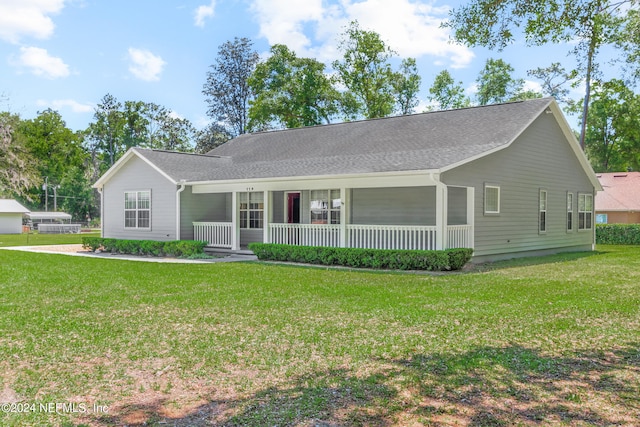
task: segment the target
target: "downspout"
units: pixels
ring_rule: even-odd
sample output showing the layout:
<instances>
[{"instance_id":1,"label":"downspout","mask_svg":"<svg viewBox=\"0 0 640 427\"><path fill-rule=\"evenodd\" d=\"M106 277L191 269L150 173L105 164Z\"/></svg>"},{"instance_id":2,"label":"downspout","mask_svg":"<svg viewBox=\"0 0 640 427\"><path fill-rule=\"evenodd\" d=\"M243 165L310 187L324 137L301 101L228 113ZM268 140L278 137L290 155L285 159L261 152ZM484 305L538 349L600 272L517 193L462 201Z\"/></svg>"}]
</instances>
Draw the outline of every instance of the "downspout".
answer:
<instances>
[{"instance_id":1,"label":"downspout","mask_svg":"<svg viewBox=\"0 0 640 427\"><path fill-rule=\"evenodd\" d=\"M180 203L181 199L180 194L185 188L186 184L186 180L183 179L179 181L180 187L176 193L176 240L180 240L181 217L180 212L181 205Z\"/></svg>"},{"instance_id":2,"label":"downspout","mask_svg":"<svg viewBox=\"0 0 640 427\"><path fill-rule=\"evenodd\" d=\"M104 238L104 204L103 187L96 187L96 188L100 195L100 219L101 237Z\"/></svg>"}]
</instances>

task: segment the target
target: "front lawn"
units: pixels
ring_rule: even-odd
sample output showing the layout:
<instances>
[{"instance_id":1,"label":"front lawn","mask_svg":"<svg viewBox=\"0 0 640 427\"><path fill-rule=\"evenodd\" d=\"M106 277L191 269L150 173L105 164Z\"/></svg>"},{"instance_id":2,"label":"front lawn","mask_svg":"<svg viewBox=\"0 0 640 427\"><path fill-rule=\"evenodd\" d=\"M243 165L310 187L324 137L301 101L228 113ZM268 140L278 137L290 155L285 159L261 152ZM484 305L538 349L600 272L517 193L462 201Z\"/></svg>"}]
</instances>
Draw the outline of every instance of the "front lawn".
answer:
<instances>
[{"instance_id":1,"label":"front lawn","mask_svg":"<svg viewBox=\"0 0 640 427\"><path fill-rule=\"evenodd\" d=\"M1 406L0 425L165 426L243 425L256 426L368 425L381 426L430 425L510 426L515 425L635 425L640 416L640 248L605 246L596 253L570 254L500 263L478 268L475 272L440 275L392 274L244 263L174 265L85 258L0 250L0 402L15 403Z\"/></svg>"},{"instance_id":2,"label":"front lawn","mask_svg":"<svg viewBox=\"0 0 640 427\"><path fill-rule=\"evenodd\" d=\"M91 236L96 237L100 237L100 232L85 233L79 234L41 234L30 232L32 233L12 234L0 234L0 247L17 246L33 246L48 245L71 244L82 244L82 237Z\"/></svg>"}]
</instances>

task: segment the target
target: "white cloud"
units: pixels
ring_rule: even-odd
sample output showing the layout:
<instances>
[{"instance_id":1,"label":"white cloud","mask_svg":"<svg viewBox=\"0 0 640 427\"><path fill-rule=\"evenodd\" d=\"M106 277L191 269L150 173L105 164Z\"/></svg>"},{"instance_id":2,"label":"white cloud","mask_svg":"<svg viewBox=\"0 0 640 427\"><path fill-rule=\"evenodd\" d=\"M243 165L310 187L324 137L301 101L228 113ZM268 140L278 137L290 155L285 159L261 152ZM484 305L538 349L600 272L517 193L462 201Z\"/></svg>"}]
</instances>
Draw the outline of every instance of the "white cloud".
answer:
<instances>
[{"instance_id":1,"label":"white cloud","mask_svg":"<svg viewBox=\"0 0 640 427\"><path fill-rule=\"evenodd\" d=\"M131 63L128 70L137 78L146 81L157 81L160 79L160 75L166 63L160 56L157 56L147 50L133 48L129 48L128 52Z\"/></svg>"},{"instance_id":2,"label":"white cloud","mask_svg":"<svg viewBox=\"0 0 640 427\"><path fill-rule=\"evenodd\" d=\"M195 25L199 27L205 27L205 20L214 16L216 3L216 0L211 0L210 4L206 5L202 5L197 8L194 13Z\"/></svg>"},{"instance_id":3,"label":"white cloud","mask_svg":"<svg viewBox=\"0 0 640 427\"><path fill-rule=\"evenodd\" d=\"M528 80L525 80L523 86L523 90L528 91L538 92L541 93L543 92L541 84L537 82Z\"/></svg>"},{"instance_id":4,"label":"white cloud","mask_svg":"<svg viewBox=\"0 0 640 427\"><path fill-rule=\"evenodd\" d=\"M94 105L86 103L84 104L74 100L70 99L64 99L60 100L52 100L54 101L39 100L36 102L38 106L49 108L57 111L65 109L69 109L75 113L89 113L94 111Z\"/></svg>"},{"instance_id":5,"label":"white cloud","mask_svg":"<svg viewBox=\"0 0 640 427\"><path fill-rule=\"evenodd\" d=\"M303 31L305 23L326 23L325 11L322 6L322 0L309 0L302 2L294 0L253 0L251 8L258 20L260 28L260 35L266 38L270 45L277 44L285 44L290 48L300 54L304 54L311 46L312 42Z\"/></svg>"},{"instance_id":6,"label":"white cloud","mask_svg":"<svg viewBox=\"0 0 640 427\"><path fill-rule=\"evenodd\" d=\"M62 59L57 57L51 56L45 49L33 47L20 47L20 55L17 60L13 59L9 61L13 66L28 68L32 74L50 79L66 77L70 74L68 65L66 65Z\"/></svg>"},{"instance_id":7,"label":"white cloud","mask_svg":"<svg viewBox=\"0 0 640 427\"><path fill-rule=\"evenodd\" d=\"M283 43L301 55L314 57L322 61L328 62L338 58L337 39L351 20L358 20L361 29L377 31L384 41L402 57L414 57L433 56L441 63L444 59L454 68L464 68L473 60L474 54L470 49L450 42L450 30L441 28L441 22L446 19L448 7L435 7L425 0L343 0L329 4L320 0L311 0L303 2L296 0L253 0L251 8L260 27L260 35L266 38L270 44Z\"/></svg>"},{"instance_id":8,"label":"white cloud","mask_svg":"<svg viewBox=\"0 0 640 427\"><path fill-rule=\"evenodd\" d=\"M21 38L25 36L43 39L49 38L53 33L55 26L49 15L53 15L59 13L64 6L64 0L2 0L0 3L0 39L4 40L11 43L18 43Z\"/></svg>"}]
</instances>

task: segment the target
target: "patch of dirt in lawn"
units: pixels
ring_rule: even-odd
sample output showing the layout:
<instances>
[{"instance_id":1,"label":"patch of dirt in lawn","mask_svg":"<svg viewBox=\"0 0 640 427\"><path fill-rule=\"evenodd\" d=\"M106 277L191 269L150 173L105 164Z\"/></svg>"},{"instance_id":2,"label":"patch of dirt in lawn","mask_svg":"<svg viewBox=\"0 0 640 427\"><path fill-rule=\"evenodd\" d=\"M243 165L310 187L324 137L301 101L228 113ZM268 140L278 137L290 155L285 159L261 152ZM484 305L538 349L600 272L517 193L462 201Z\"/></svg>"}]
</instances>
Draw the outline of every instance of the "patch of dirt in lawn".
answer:
<instances>
[{"instance_id":1,"label":"patch of dirt in lawn","mask_svg":"<svg viewBox=\"0 0 640 427\"><path fill-rule=\"evenodd\" d=\"M82 244L66 244L62 245L57 245L35 246L31 246L29 250L38 251L42 251L64 253L90 253L89 250L83 248Z\"/></svg>"},{"instance_id":2,"label":"patch of dirt in lawn","mask_svg":"<svg viewBox=\"0 0 640 427\"><path fill-rule=\"evenodd\" d=\"M110 407L108 414L94 414L80 421L96 427L117 426L170 426L255 425L340 426L349 425L392 426L434 425L439 426L499 426L516 425L527 426L552 425L635 426L640 418L637 396L640 389L640 371L636 354L621 350L614 356L566 358L540 357L540 361L560 364L550 369L530 370L519 365L502 368L461 368L429 357L423 361L414 359L373 361L355 368L345 365L339 368L322 370L290 377L271 371L265 373L242 366L227 367L214 375L202 377L180 372L172 360L158 360L146 368L126 367L124 378L115 383L114 391L121 390L118 385L134 383L127 391L133 393ZM440 366L451 366L440 372Z\"/></svg>"}]
</instances>

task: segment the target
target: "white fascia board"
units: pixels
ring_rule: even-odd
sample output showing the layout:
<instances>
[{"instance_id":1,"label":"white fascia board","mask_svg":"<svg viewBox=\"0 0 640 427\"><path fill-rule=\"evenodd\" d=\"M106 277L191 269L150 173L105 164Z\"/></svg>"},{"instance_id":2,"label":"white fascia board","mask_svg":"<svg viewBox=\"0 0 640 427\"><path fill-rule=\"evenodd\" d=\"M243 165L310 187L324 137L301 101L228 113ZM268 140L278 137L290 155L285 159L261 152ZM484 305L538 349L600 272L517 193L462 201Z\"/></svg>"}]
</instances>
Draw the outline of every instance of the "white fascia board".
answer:
<instances>
[{"instance_id":1,"label":"white fascia board","mask_svg":"<svg viewBox=\"0 0 640 427\"><path fill-rule=\"evenodd\" d=\"M437 185L432 174L440 174L436 169L427 171L414 171L392 172L322 176L262 178L206 182L188 182L187 184L192 186L192 193L209 193L259 191L289 191L323 189L346 188L408 187L429 186Z\"/></svg>"},{"instance_id":2,"label":"white fascia board","mask_svg":"<svg viewBox=\"0 0 640 427\"><path fill-rule=\"evenodd\" d=\"M154 164L146 158L134 148L130 148L117 162L113 165L93 184L92 188L102 188L107 181L120 169L133 157L136 156L142 160L146 163L156 171L172 183L177 185L177 182Z\"/></svg>"}]
</instances>

